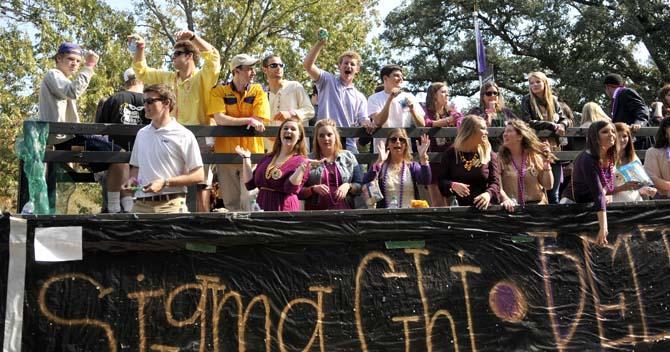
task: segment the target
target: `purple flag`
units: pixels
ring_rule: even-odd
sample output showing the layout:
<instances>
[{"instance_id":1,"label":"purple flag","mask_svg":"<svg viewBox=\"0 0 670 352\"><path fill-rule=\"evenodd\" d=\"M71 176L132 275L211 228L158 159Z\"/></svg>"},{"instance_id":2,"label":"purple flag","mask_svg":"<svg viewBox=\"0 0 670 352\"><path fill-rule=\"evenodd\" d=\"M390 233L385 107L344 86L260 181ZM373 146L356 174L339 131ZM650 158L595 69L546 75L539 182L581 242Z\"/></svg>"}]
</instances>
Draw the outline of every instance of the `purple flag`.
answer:
<instances>
[{"instance_id":1,"label":"purple flag","mask_svg":"<svg viewBox=\"0 0 670 352\"><path fill-rule=\"evenodd\" d=\"M477 13L474 13L474 22L476 45L477 65L477 69L479 77L481 83L485 79L488 73L487 65L486 60L486 52L478 22Z\"/></svg>"}]
</instances>

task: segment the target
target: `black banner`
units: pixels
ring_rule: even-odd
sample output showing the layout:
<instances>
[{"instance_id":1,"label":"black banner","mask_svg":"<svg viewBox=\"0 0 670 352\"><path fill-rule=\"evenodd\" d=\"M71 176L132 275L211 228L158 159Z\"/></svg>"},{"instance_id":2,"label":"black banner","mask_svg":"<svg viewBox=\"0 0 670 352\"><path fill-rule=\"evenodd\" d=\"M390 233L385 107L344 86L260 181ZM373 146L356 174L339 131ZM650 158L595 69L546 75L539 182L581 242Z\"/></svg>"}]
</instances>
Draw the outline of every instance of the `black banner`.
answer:
<instances>
[{"instance_id":1,"label":"black banner","mask_svg":"<svg viewBox=\"0 0 670 352\"><path fill-rule=\"evenodd\" d=\"M29 218L22 351L510 351L669 350L664 337L670 337L670 248L668 238L670 202L652 202L643 204L610 206L610 246L596 246L597 220L595 213L585 206L533 206L514 214L497 211L480 212L471 208L294 213L208 214L171 216L66 216ZM34 227L54 227L83 226L83 260L57 263L34 262Z\"/></svg>"}]
</instances>

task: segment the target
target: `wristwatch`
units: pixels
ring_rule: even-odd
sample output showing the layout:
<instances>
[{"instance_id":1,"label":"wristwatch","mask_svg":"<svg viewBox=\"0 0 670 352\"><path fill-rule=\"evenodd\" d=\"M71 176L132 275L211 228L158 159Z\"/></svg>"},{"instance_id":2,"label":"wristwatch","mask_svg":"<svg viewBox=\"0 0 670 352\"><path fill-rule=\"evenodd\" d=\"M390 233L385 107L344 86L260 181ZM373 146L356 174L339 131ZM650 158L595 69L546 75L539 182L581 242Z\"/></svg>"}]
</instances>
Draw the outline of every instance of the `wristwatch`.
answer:
<instances>
[{"instance_id":1,"label":"wristwatch","mask_svg":"<svg viewBox=\"0 0 670 352\"><path fill-rule=\"evenodd\" d=\"M167 177L164 181L164 187L170 187L170 182L168 178Z\"/></svg>"}]
</instances>

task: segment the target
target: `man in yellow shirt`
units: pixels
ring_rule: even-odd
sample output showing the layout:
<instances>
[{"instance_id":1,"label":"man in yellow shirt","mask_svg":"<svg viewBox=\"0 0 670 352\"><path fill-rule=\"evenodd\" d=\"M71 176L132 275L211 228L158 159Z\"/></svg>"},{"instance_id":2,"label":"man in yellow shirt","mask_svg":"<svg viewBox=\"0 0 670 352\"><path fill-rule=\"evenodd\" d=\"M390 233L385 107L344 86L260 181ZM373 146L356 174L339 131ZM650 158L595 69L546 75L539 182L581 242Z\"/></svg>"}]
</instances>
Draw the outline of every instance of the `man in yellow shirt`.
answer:
<instances>
[{"instance_id":1,"label":"man in yellow shirt","mask_svg":"<svg viewBox=\"0 0 670 352\"><path fill-rule=\"evenodd\" d=\"M256 73L254 65L260 60L245 54L235 55L229 66L234 77L230 83L215 87L211 92L211 99L208 114L212 115L217 125L232 126L248 126L260 132L264 131L264 125L268 123L270 118L270 108L267 95L260 84L252 83ZM217 169L217 175L221 187L224 206L230 211L248 210L248 204L242 204L242 192L247 192L245 188L241 186L241 164L218 164ZM247 149L253 153L264 153L264 143L262 137L216 137L215 149L216 153L235 153L235 147L238 145Z\"/></svg>"},{"instance_id":2,"label":"man in yellow shirt","mask_svg":"<svg viewBox=\"0 0 670 352\"><path fill-rule=\"evenodd\" d=\"M133 67L137 78L148 85L155 84L167 84L175 93L177 102L173 113L178 122L183 125L209 125L214 123L206 114L211 91L217 83L221 67L219 52L209 43L189 30L177 31L174 36L177 41L173 47L172 62L176 71L163 70L147 67L144 50L145 42L143 38L137 34L129 35L129 40L134 40L137 48L133 58ZM210 193L212 177L211 165L205 165L205 180L197 186L197 212L207 212L210 208ZM212 147L207 145L205 138L199 137L198 143L202 151L210 151ZM195 68L201 56L204 61L202 69Z\"/></svg>"}]
</instances>

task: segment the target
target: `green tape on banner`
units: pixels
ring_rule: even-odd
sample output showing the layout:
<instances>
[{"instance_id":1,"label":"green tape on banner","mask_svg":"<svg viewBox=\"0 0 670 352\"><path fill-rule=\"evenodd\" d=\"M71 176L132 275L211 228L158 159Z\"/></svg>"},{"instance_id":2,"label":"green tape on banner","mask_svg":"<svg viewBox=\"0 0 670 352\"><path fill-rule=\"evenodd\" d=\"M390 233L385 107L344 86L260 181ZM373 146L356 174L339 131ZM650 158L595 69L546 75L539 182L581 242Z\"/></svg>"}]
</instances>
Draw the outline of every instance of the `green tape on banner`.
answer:
<instances>
[{"instance_id":1,"label":"green tape on banner","mask_svg":"<svg viewBox=\"0 0 670 352\"><path fill-rule=\"evenodd\" d=\"M386 241L385 244L386 249L410 249L425 248L425 241L423 240L418 240L414 241Z\"/></svg>"},{"instance_id":2,"label":"green tape on banner","mask_svg":"<svg viewBox=\"0 0 670 352\"><path fill-rule=\"evenodd\" d=\"M208 253L216 253L216 246L207 244L187 242L185 248L188 250L197 252Z\"/></svg>"},{"instance_id":3,"label":"green tape on banner","mask_svg":"<svg viewBox=\"0 0 670 352\"><path fill-rule=\"evenodd\" d=\"M535 240L535 238L531 236L525 235L515 235L510 237L513 243L523 243L534 242Z\"/></svg>"}]
</instances>

